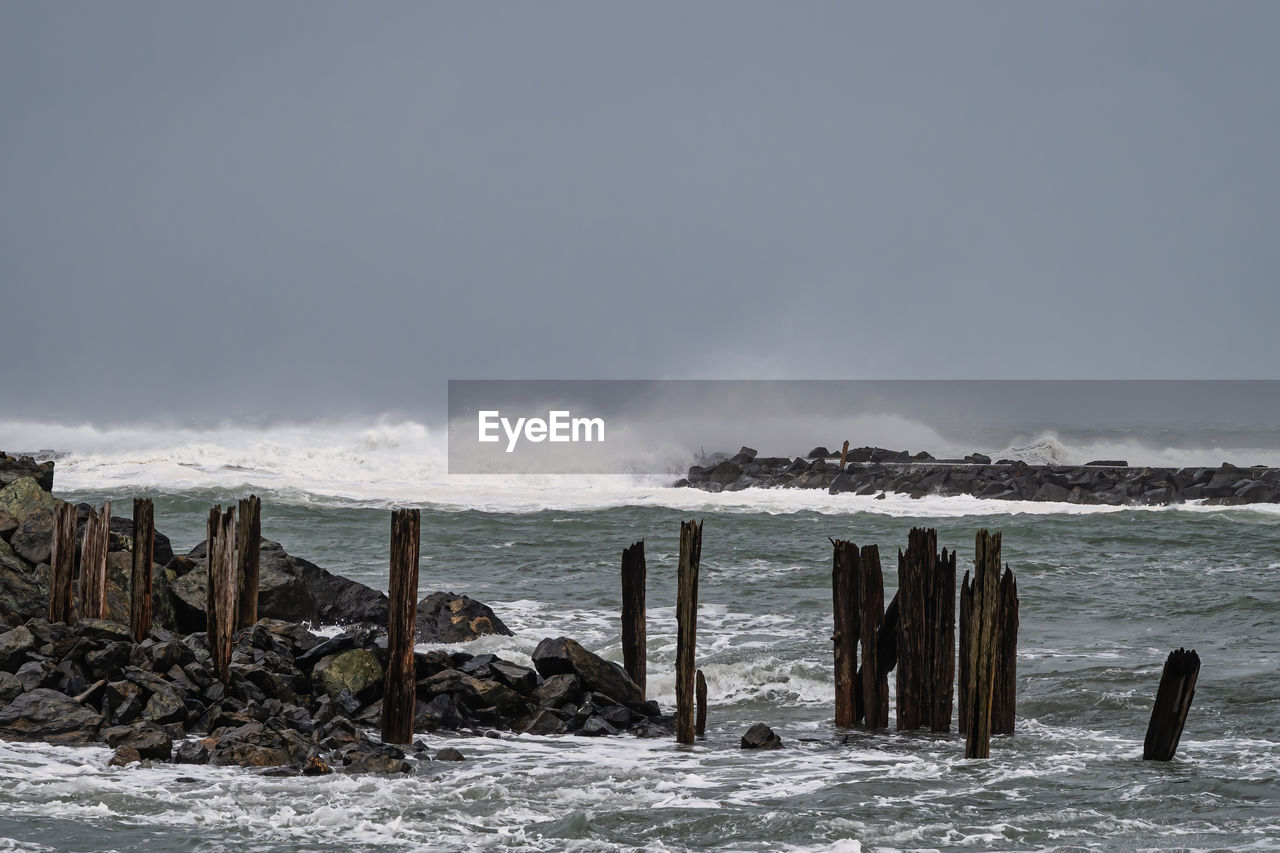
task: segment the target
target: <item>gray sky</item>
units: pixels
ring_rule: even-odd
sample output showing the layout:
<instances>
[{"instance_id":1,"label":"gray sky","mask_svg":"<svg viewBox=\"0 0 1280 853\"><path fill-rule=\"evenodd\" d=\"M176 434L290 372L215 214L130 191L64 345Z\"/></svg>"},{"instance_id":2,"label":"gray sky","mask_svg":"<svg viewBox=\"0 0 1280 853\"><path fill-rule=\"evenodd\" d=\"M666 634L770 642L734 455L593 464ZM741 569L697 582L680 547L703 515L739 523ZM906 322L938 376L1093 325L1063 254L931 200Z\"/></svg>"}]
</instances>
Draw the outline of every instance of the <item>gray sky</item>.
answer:
<instances>
[{"instance_id":1,"label":"gray sky","mask_svg":"<svg viewBox=\"0 0 1280 853\"><path fill-rule=\"evenodd\" d=\"M0 268L8 416L311 415L441 406L447 378L877 377L881 378L1032 377L1274 378L1280 357L1280 233L1280 4L1267 2L853 3L42 3L0 2Z\"/></svg>"}]
</instances>

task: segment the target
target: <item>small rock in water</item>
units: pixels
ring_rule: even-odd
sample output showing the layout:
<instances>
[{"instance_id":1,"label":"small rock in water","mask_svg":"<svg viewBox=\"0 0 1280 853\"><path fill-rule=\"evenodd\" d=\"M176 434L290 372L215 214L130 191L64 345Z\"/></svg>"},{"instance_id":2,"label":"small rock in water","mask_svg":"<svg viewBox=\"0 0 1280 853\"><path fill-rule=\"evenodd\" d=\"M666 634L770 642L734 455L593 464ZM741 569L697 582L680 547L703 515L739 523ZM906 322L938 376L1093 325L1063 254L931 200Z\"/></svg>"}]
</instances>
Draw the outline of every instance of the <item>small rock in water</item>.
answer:
<instances>
[{"instance_id":1,"label":"small rock in water","mask_svg":"<svg viewBox=\"0 0 1280 853\"><path fill-rule=\"evenodd\" d=\"M434 761L465 761L465 756L459 750L453 747L444 747L438 751L434 757Z\"/></svg>"},{"instance_id":2,"label":"small rock in water","mask_svg":"<svg viewBox=\"0 0 1280 853\"><path fill-rule=\"evenodd\" d=\"M756 723L743 736L741 740L741 749L778 749L782 747L782 741L768 726L762 723Z\"/></svg>"},{"instance_id":3,"label":"small rock in water","mask_svg":"<svg viewBox=\"0 0 1280 853\"><path fill-rule=\"evenodd\" d=\"M117 747L112 757L109 762L109 766L125 766L132 763L141 763L141 757L137 749L126 745Z\"/></svg>"}]
</instances>

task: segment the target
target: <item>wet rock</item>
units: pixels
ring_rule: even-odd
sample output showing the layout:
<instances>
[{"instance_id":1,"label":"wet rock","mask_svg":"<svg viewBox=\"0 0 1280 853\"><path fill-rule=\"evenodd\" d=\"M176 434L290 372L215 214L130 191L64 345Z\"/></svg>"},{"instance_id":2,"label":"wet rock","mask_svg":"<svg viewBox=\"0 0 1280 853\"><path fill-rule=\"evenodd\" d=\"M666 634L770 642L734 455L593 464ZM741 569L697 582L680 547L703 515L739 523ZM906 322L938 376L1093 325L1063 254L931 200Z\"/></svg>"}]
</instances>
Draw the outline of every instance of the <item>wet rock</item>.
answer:
<instances>
[{"instance_id":1,"label":"wet rock","mask_svg":"<svg viewBox=\"0 0 1280 853\"><path fill-rule=\"evenodd\" d=\"M13 672L26 661L27 653L36 646L36 638L32 631L26 626L21 626L11 629L0 635L0 671Z\"/></svg>"},{"instance_id":2,"label":"wet rock","mask_svg":"<svg viewBox=\"0 0 1280 853\"><path fill-rule=\"evenodd\" d=\"M4 671L0 671L0 705L7 704L15 697L25 690L24 686L20 680L10 672Z\"/></svg>"},{"instance_id":3,"label":"wet rock","mask_svg":"<svg viewBox=\"0 0 1280 853\"><path fill-rule=\"evenodd\" d=\"M207 764L209 760L209 751L207 745L201 740L188 740L179 744L173 755L173 762L180 764Z\"/></svg>"},{"instance_id":4,"label":"wet rock","mask_svg":"<svg viewBox=\"0 0 1280 853\"><path fill-rule=\"evenodd\" d=\"M489 607L464 595L458 595L448 592L434 592L418 603L415 619L415 640L419 643L454 643L467 642L486 635L513 635L510 630Z\"/></svg>"},{"instance_id":5,"label":"wet rock","mask_svg":"<svg viewBox=\"0 0 1280 853\"><path fill-rule=\"evenodd\" d=\"M555 674L549 677L533 691L533 698L540 706L556 708L560 707L567 703L577 704L584 690L581 679L575 674Z\"/></svg>"},{"instance_id":6,"label":"wet rock","mask_svg":"<svg viewBox=\"0 0 1280 853\"><path fill-rule=\"evenodd\" d=\"M125 745L116 748L111 758L108 762L109 766L125 766L142 761L142 757L138 750L131 746Z\"/></svg>"},{"instance_id":7,"label":"wet rock","mask_svg":"<svg viewBox=\"0 0 1280 853\"><path fill-rule=\"evenodd\" d=\"M116 726L102 730L102 736L110 747L116 748L125 747L131 748L142 758L168 761L172 753L173 739L162 727L149 723L138 723L127 726Z\"/></svg>"},{"instance_id":8,"label":"wet rock","mask_svg":"<svg viewBox=\"0 0 1280 853\"><path fill-rule=\"evenodd\" d=\"M782 741L768 726L762 723L756 723L741 737L741 749L777 749L782 747Z\"/></svg>"},{"instance_id":9,"label":"wet rock","mask_svg":"<svg viewBox=\"0 0 1280 853\"><path fill-rule=\"evenodd\" d=\"M576 734L586 736L599 736L614 735L618 734L618 729L611 724L601 716L595 715L587 719L580 729L577 730Z\"/></svg>"},{"instance_id":10,"label":"wet rock","mask_svg":"<svg viewBox=\"0 0 1280 853\"><path fill-rule=\"evenodd\" d=\"M464 720L453 697L448 694L440 694L433 697L428 701L418 700L415 706L414 731L457 730L463 726Z\"/></svg>"},{"instance_id":11,"label":"wet rock","mask_svg":"<svg viewBox=\"0 0 1280 853\"><path fill-rule=\"evenodd\" d=\"M539 677L535 670L504 661L499 660L490 663L489 670L493 678L515 691L525 696L531 696L539 684Z\"/></svg>"},{"instance_id":12,"label":"wet rock","mask_svg":"<svg viewBox=\"0 0 1280 853\"><path fill-rule=\"evenodd\" d=\"M564 733L567 729L566 721L544 707L515 727L518 732L534 735L551 735Z\"/></svg>"},{"instance_id":13,"label":"wet rock","mask_svg":"<svg viewBox=\"0 0 1280 853\"><path fill-rule=\"evenodd\" d=\"M49 563L51 554L52 537L54 526L54 511L50 508L40 506L31 511L12 534L8 542L15 553L31 564Z\"/></svg>"},{"instance_id":14,"label":"wet rock","mask_svg":"<svg viewBox=\"0 0 1280 853\"><path fill-rule=\"evenodd\" d=\"M16 678L23 686L27 693L42 687L53 688L59 679L59 673L52 661L38 660L32 660L20 666L14 674Z\"/></svg>"},{"instance_id":15,"label":"wet rock","mask_svg":"<svg viewBox=\"0 0 1280 853\"><path fill-rule=\"evenodd\" d=\"M17 696L7 705L0 709L0 740L40 741L55 744L86 743L96 741L103 720L102 716L84 707L65 695L46 688L37 688Z\"/></svg>"},{"instance_id":16,"label":"wet rock","mask_svg":"<svg viewBox=\"0 0 1280 853\"><path fill-rule=\"evenodd\" d=\"M447 761L458 762L466 760L462 752L453 747L445 747L436 752L434 759L436 761Z\"/></svg>"},{"instance_id":17,"label":"wet rock","mask_svg":"<svg viewBox=\"0 0 1280 853\"><path fill-rule=\"evenodd\" d=\"M621 667L588 651L572 639L562 637L553 639L547 638L540 642L532 656L536 668L544 678L564 674L576 674L587 689L604 693L623 705L644 702L643 693Z\"/></svg>"},{"instance_id":18,"label":"wet rock","mask_svg":"<svg viewBox=\"0 0 1280 853\"><path fill-rule=\"evenodd\" d=\"M57 502L48 489L42 488L41 484L31 477L20 477L0 490L0 509L17 519L21 523L35 510L43 508L51 512L55 509Z\"/></svg>"},{"instance_id":19,"label":"wet rock","mask_svg":"<svg viewBox=\"0 0 1280 853\"><path fill-rule=\"evenodd\" d=\"M371 701L381 690L383 679L383 668L374 652L364 649L352 649L322 658L312 670L313 693L334 696L345 690L351 695L363 701Z\"/></svg>"},{"instance_id":20,"label":"wet rock","mask_svg":"<svg viewBox=\"0 0 1280 853\"><path fill-rule=\"evenodd\" d=\"M19 520L6 509L0 509L0 541L8 542L13 532L19 527Z\"/></svg>"}]
</instances>

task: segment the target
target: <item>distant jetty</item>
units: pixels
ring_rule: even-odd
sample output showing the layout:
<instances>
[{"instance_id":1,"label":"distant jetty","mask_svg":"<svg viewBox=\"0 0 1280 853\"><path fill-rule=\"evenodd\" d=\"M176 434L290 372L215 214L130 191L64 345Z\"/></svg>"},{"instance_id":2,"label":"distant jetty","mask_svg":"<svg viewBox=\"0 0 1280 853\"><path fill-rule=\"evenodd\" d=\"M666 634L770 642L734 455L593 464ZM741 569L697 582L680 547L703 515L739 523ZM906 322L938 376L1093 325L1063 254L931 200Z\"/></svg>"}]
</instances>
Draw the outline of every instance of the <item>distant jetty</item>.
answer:
<instances>
[{"instance_id":1,"label":"distant jetty","mask_svg":"<svg viewBox=\"0 0 1280 853\"><path fill-rule=\"evenodd\" d=\"M1136 467L1123 460L1097 460L1081 466L1037 465L1014 459L993 460L980 452L953 459L939 459L926 452L912 453L875 447L845 448L838 453L818 446L802 457L761 457L749 446L732 456L717 454L690 467L687 475L672 485L716 492L760 488L826 489L832 495L847 493L880 498L888 493L907 494L913 497L966 495L995 500L1044 501L1094 505L1166 505L1197 501L1210 505L1237 505L1280 502L1280 469L1262 466L1240 467L1225 463L1219 467Z\"/></svg>"}]
</instances>

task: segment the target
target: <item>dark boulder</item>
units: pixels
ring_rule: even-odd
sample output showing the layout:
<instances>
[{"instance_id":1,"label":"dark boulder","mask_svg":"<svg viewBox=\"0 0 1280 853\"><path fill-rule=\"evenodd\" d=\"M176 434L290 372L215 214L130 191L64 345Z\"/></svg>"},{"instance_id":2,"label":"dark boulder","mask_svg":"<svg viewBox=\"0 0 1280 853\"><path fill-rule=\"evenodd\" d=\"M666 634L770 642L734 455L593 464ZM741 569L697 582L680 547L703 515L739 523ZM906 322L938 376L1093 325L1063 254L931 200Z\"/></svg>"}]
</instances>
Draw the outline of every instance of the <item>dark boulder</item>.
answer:
<instances>
[{"instance_id":1,"label":"dark boulder","mask_svg":"<svg viewBox=\"0 0 1280 853\"><path fill-rule=\"evenodd\" d=\"M37 639L33 632L26 626L18 626L0 635L0 670L12 673L26 661L28 652L35 648Z\"/></svg>"},{"instance_id":2,"label":"dark boulder","mask_svg":"<svg viewBox=\"0 0 1280 853\"><path fill-rule=\"evenodd\" d=\"M50 689L37 688L17 696L7 705L0 709L0 739L23 741L41 741L54 744L88 743L97 740L99 728L103 721L102 716L81 705L69 697Z\"/></svg>"},{"instance_id":3,"label":"dark boulder","mask_svg":"<svg viewBox=\"0 0 1280 853\"><path fill-rule=\"evenodd\" d=\"M741 749L777 749L782 747L782 741L768 726L762 723L756 723L741 737Z\"/></svg>"},{"instance_id":4,"label":"dark boulder","mask_svg":"<svg viewBox=\"0 0 1280 853\"><path fill-rule=\"evenodd\" d=\"M22 478L32 479L44 492L52 492L54 469L54 463L51 459L40 463L32 457L26 455L16 458L0 451L0 486L7 486Z\"/></svg>"},{"instance_id":5,"label":"dark boulder","mask_svg":"<svg viewBox=\"0 0 1280 853\"><path fill-rule=\"evenodd\" d=\"M52 511L59 502L33 478L25 476L17 479L0 490L0 509L17 519L20 524L35 510L42 508Z\"/></svg>"},{"instance_id":6,"label":"dark boulder","mask_svg":"<svg viewBox=\"0 0 1280 853\"><path fill-rule=\"evenodd\" d=\"M18 527L20 523L16 517L11 514L8 510L0 509L0 541L8 541L13 533Z\"/></svg>"},{"instance_id":7,"label":"dark boulder","mask_svg":"<svg viewBox=\"0 0 1280 853\"><path fill-rule=\"evenodd\" d=\"M102 730L102 736L111 748L129 747L135 750L142 759L169 760L172 753L173 739L165 729L151 723L144 722L126 726L117 726Z\"/></svg>"},{"instance_id":8,"label":"dark boulder","mask_svg":"<svg viewBox=\"0 0 1280 853\"><path fill-rule=\"evenodd\" d=\"M512 636L512 632L488 606L465 595L456 595L450 592L434 592L418 603L415 619L415 640L419 643L454 643L467 642L486 635Z\"/></svg>"},{"instance_id":9,"label":"dark boulder","mask_svg":"<svg viewBox=\"0 0 1280 853\"><path fill-rule=\"evenodd\" d=\"M577 674L586 689L600 692L623 704L638 704L644 701L643 693L620 666L588 651L575 641L568 638L544 639L535 649L532 658L539 673L545 678L556 675Z\"/></svg>"},{"instance_id":10,"label":"dark boulder","mask_svg":"<svg viewBox=\"0 0 1280 853\"><path fill-rule=\"evenodd\" d=\"M10 537L9 544L18 555L31 564L49 563L51 554L52 536L54 528L54 514L51 508L41 506L32 510L20 524Z\"/></svg>"},{"instance_id":11,"label":"dark boulder","mask_svg":"<svg viewBox=\"0 0 1280 853\"><path fill-rule=\"evenodd\" d=\"M829 457L833 454L824 446L817 446L810 451L806 456L807 459L816 459Z\"/></svg>"}]
</instances>

